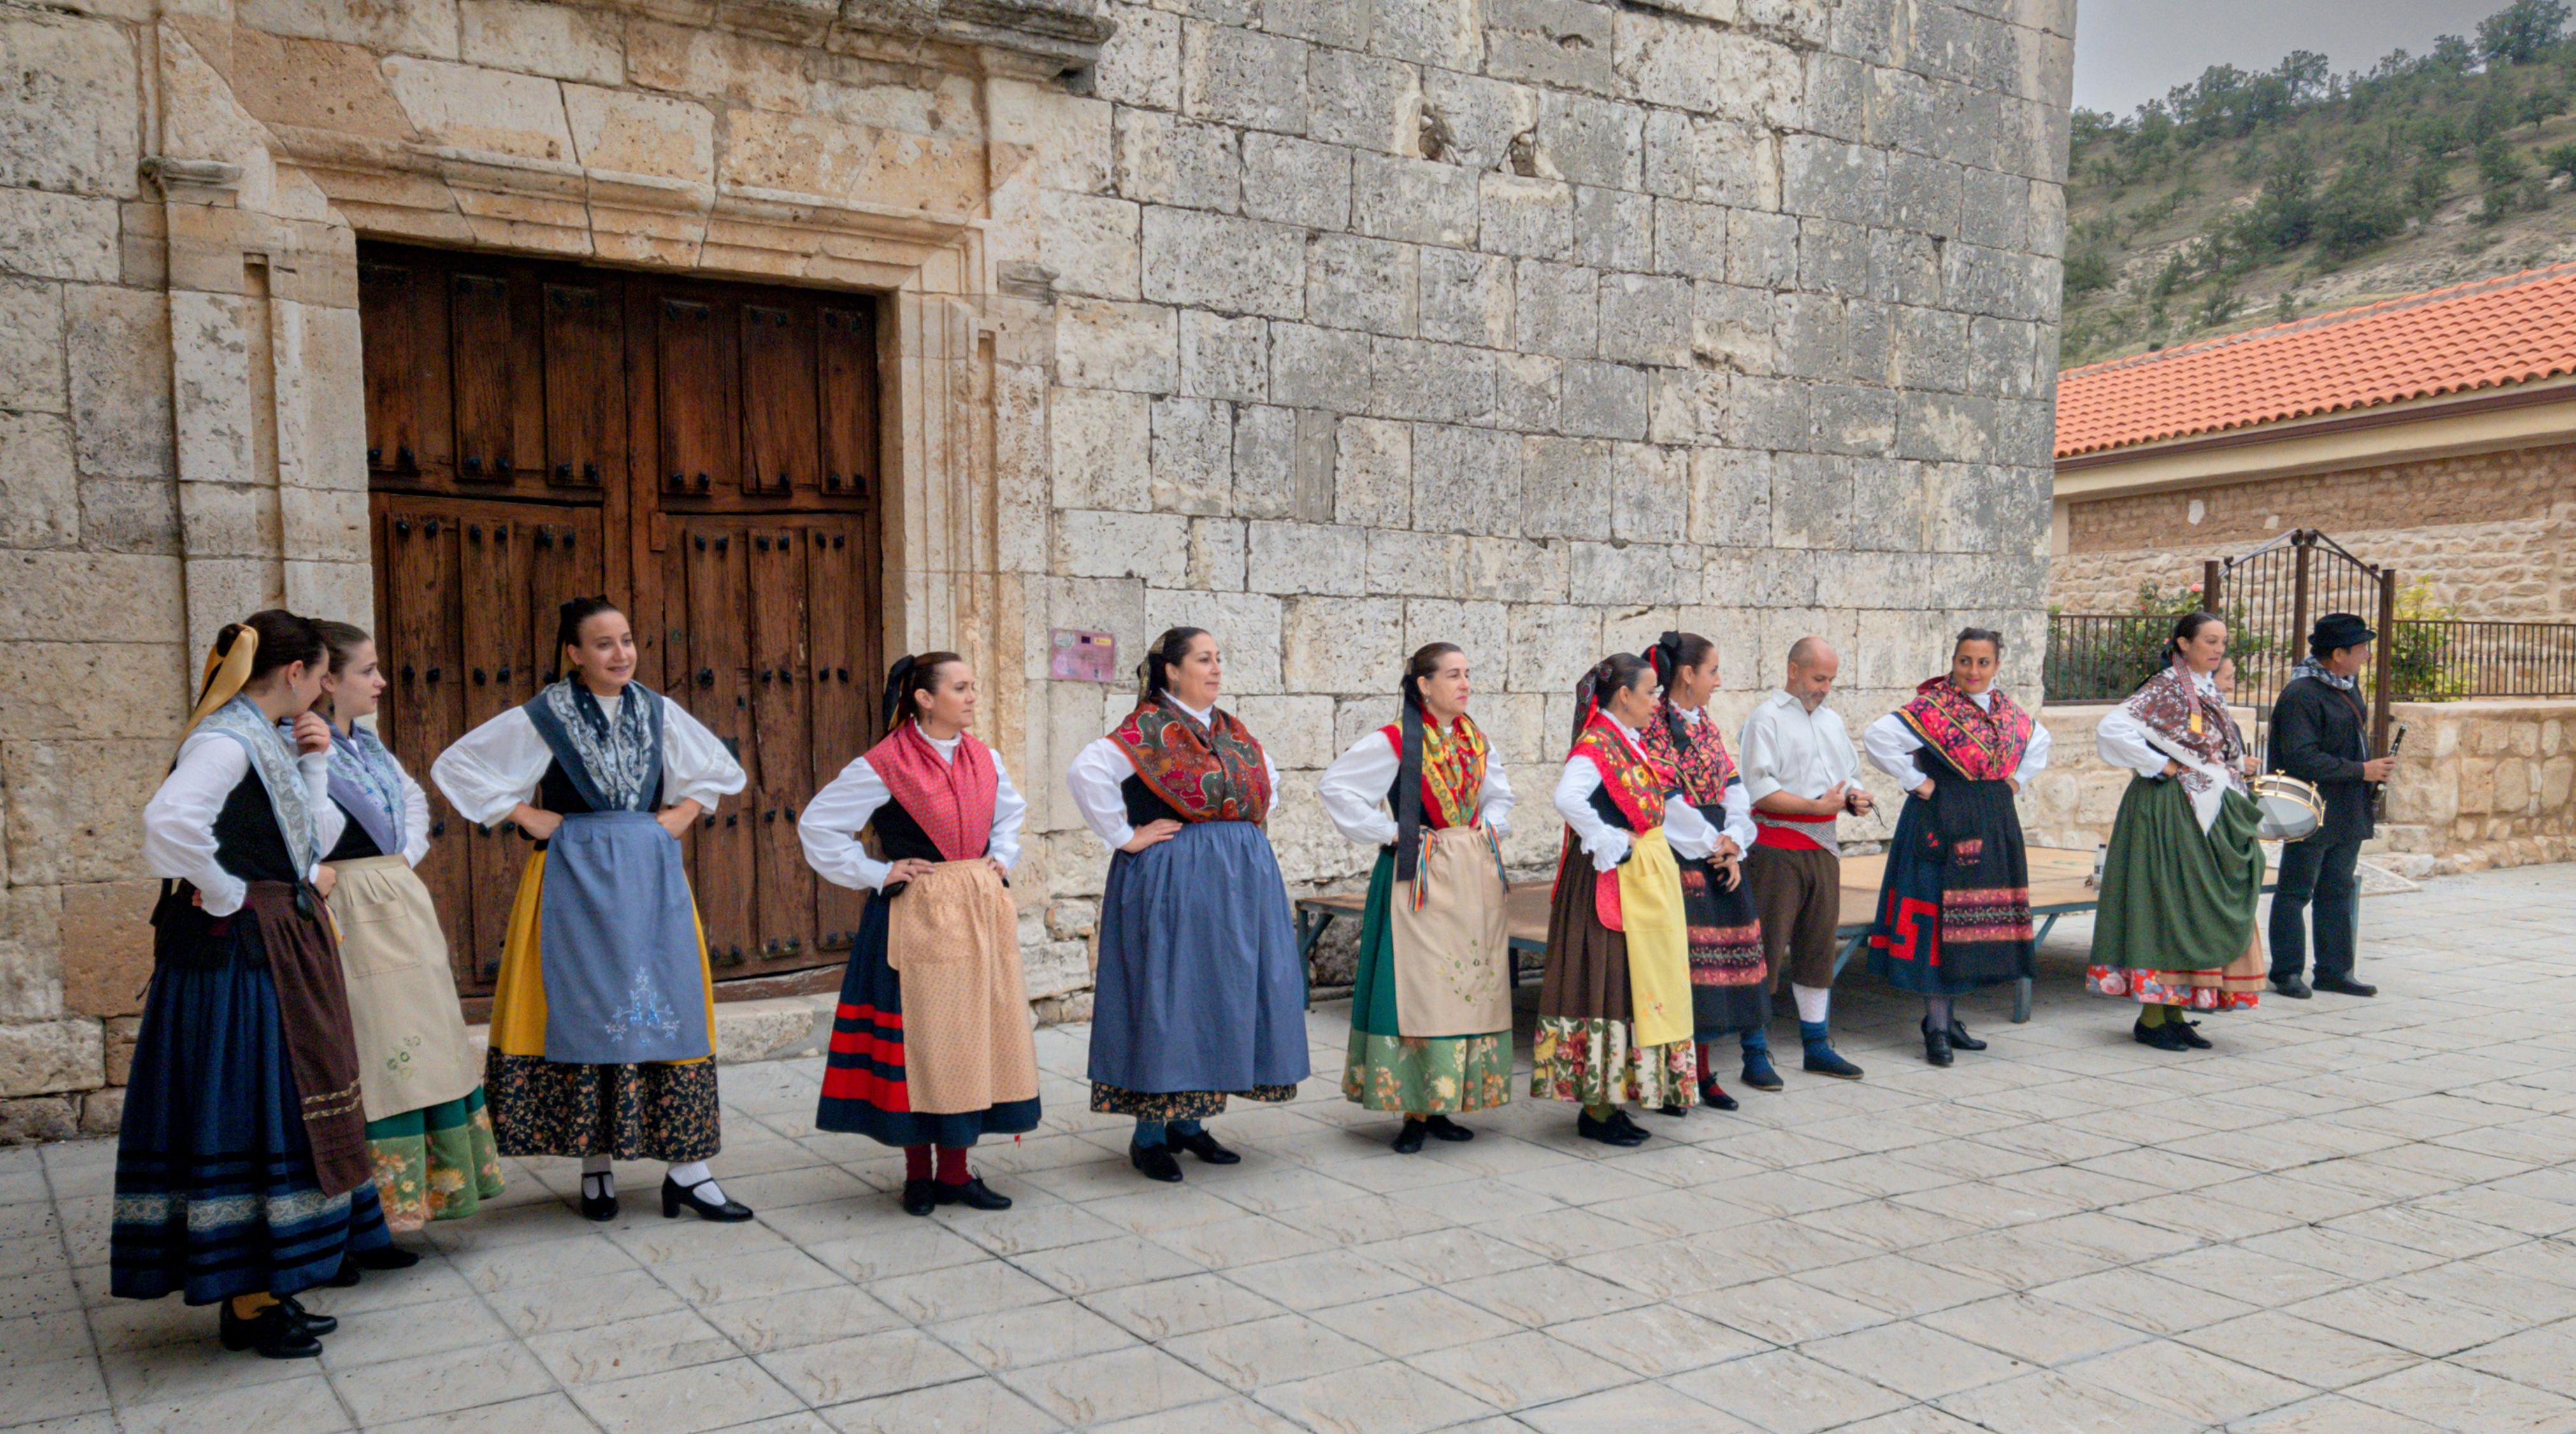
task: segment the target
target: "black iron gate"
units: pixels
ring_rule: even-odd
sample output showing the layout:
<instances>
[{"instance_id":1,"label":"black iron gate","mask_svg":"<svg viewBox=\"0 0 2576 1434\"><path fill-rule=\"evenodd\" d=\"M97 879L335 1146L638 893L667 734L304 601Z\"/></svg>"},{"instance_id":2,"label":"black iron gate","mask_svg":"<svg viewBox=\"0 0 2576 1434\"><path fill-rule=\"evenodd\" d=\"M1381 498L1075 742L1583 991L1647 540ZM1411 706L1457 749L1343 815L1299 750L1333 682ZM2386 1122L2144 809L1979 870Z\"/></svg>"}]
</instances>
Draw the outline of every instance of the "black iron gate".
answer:
<instances>
[{"instance_id":1,"label":"black iron gate","mask_svg":"<svg viewBox=\"0 0 2576 1434\"><path fill-rule=\"evenodd\" d=\"M2226 619L2237 673L2234 700L2266 715L2298 659L2306 654L2307 636L2316 618L2333 611L2362 615L2381 636L2364 682L2372 695L2372 751L2386 752L2391 723L2392 661L2396 640L2396 570L2365 563L2319 530L2301 527L2238 557L2208 560L2204 573L2204 607Z\"/></svg>"}]
</instances>

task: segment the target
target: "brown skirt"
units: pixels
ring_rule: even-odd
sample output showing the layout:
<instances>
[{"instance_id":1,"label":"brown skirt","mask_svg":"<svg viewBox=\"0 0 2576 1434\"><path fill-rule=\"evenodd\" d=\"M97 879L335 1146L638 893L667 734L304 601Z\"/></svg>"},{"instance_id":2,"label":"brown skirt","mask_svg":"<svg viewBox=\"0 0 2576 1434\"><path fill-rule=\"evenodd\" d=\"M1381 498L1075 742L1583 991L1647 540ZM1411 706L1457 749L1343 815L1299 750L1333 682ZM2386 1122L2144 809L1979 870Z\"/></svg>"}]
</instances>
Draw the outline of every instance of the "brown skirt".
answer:
<instances>
[{"instance_id":1,"label":"brown skirt","mask_svg":"<svg viewBox=\"0 0 2576 1434\"><path fill-rule=\"evenodd\" d=\"M1589 857L1568 841L1552 896L1547 949L1538 1014L1543 1017L1629 1022L1632 1018L1629 959L1625 935L1604 927L1596 911L1594 873Z\"/></svg>"},{"instance_id":2,"label":"brown skirt","mask_svg":"<svg viewBox=\"0 0 2576 1434\"><path fill-rule=\"evenodd\" d=\"M1533 1043L1532 1096L1593 1106L1633 1101L1652 1106L1689 1106L1696 1103L1696 1053L1689 1039L1658 1046L1640 1046L1635 1041L1627 945L1624 935L1601 925L1594 897L1595 884L1589 860L1569 841L1552 898L1548 952Z\"/></svg>"}]
</instances>

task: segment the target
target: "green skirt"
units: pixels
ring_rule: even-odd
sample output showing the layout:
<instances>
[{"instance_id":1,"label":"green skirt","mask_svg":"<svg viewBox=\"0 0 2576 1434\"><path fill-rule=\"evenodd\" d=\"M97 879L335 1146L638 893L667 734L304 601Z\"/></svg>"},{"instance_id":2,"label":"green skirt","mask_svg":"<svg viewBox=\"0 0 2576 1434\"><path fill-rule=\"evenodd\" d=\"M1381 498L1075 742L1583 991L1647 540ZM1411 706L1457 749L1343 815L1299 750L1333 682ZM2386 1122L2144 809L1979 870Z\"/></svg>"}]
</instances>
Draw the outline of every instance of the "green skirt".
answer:
<instances>
[{"instance_id":1,"label":"green skirt","mask_svg":"<svg viewBox=\"0 0 2576 1434\"><path fill-rule=\"evenodd\" d=\"M366 1134L374 1159L377 1187L387 1226L398 1232L418 1230L430 1221L462 1219L475 1213L482 1201L499 1196L504 1184L483 1092L479 1087L461 1098L367 1123Z\"/></svg>"},{"instance_id":2,"label":"green skirt","mask_svg":"<svg viewBox=\"0 0 2576 1434\"><path fill-rule=\"evenodd\" d=\"M1404 1037L1399 1030L1390 903L1394 898L1393 853L1382 850L1372 874L1363 916L1352 1004L1352 1026L1342 1085L1345 1098L1364 1107L1419 1115L1466 1113L1501 1106L1508 1101L1513 1058L1512 1031L1453 1037Z\"/></svg>"},{"instance_id":3,"label":"green skirt","mask_svg":"<svg viewBox=\"0 0 2576 1434\"><path fill-rule=\"evenodd\" d=\"M2124 793L2105 860L2088 971L2088 986L2102 994L2207 1010L2254 1005L2263 970L2248 954L2255 951L2256 909L2264 874L2264 856L2258 842L2259 807L2231 788L2209 830L2202 831L2188 793L2179 782L2139 778Z\"/></svg>"}]
</instances>

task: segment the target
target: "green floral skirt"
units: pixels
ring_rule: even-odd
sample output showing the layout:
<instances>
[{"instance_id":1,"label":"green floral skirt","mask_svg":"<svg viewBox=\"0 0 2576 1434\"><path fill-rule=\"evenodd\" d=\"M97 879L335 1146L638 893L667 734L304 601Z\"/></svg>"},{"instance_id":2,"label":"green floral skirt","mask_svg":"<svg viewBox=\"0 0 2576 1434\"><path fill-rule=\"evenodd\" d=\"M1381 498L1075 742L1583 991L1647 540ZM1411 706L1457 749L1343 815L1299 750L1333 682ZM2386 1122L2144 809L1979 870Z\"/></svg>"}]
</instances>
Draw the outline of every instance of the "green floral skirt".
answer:
<instances>
[{"instance_id":1,"label":"green floral skirt","mask_svg":"<svg viewBox=\"0 0 2576 1434\"><path fill-rule=\"evenodd\" d=\"M388 1227L397 1232L417 1231L430 1221L461 1219L476 1213L482 1201L499 1196L504 1186L494 1135L480 1087L462 1098L367 1123L366 1134L373 1155L378 1193Z\"/></svg>"},{"instance_id":2,"label":"green floral skirt","mask_svg":"<svg viewBox=\"0 0 2576 1434\"><path fill-rule=\"evenodd\" d=\"M1507 1104L1514 1056L1511 1030L1452 1037L1406 1037L1400 1034L1390 902L1396 899L1392 853L1382 851L1374 868L1363 915L1352 1007L1352 1023L1342 1083L1343 1097L1366 1108L1420 1115L1469 1113Z\"/></svg>"}]
</instances>

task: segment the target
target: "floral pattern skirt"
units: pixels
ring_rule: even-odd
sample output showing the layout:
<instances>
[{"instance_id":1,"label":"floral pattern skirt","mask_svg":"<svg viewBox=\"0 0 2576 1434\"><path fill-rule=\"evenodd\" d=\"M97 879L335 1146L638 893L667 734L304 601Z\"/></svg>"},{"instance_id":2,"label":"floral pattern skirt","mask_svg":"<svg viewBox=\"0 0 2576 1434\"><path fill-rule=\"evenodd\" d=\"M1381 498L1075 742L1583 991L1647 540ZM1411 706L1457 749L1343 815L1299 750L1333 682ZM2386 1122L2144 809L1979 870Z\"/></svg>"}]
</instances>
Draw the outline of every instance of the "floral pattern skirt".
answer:
<instances>
[{"instance_id":1,"label":"floral pattern skirt","mask_svg":"<svg viewBox=\"0 0 2576 1434\"><path fill-rule=\"evenodd\" d=\"M1469 1113L1507 1104L1514 1055L1508 1033L1465 1037L1423 1038L1376 1035L1353 1029L1342 1082L1343 1097L1366 1108L1418 1115Z\"/></svg>"},{"instance_id":2,"label":"floral pattern skirt","mask_svg":"<svg viewBox=\"0 0 2576 1434\"><path fill-rule=\"evenodd\" d=\"M1203 1119L1224 1113L1230 1095L1265 1103L1283 1103L1295 1100L1298 1087L1292 1084L1260 1085L1241 1091L1143 1092L1094 1081L1089 1108L1098 1113L1130 1116L1145 1120Z\"/></svg>"},{"instance_id":3,"label":"floral pattern skirt","mask_svg":"<svg viewBox=\"0 0 2576 1434\"><path fill-rule=\"evenodd\" d=\"M712 1061L623 1065L586 1065L551 1062L536 1056L512 1056L495 1049L487 1054L486 1084L497 1147L501 1155L605 1156L684 1163L712 1158L722 1146L716 1068Z\"/></svg>"},{"instance_id":4,"label":"floral pattern skirt","mask_svg":"<svg viewBox=\"0 0 2576 1434\"><path fill-rule=\"evenodd\" d=\"M1560 1100L1591 1106L1634 1102L1650 1106L1691 1106L1697 1104L1695 1047L1689 1041L1644 1047L1633 1044L1633 1027L1628 1021L1541 1016L1533 1040L1532 1098Z\"/></svg>"},{"instance_id":5,"label":"floral pattern skirt","mask_svg":"<svg viewBox=\"0 0 2576 1434\"><path fill-rule=\"evenodd\" d=\"M387 1226L397 1232L417 1231L433 1220L458 1220L476 1213L482 1201L498 1197L504 1187L497 1146L481 1088L462 1098L367 1123L366 1133L376 1168L376 1182Z\"/></svg>"}]
</instances>

